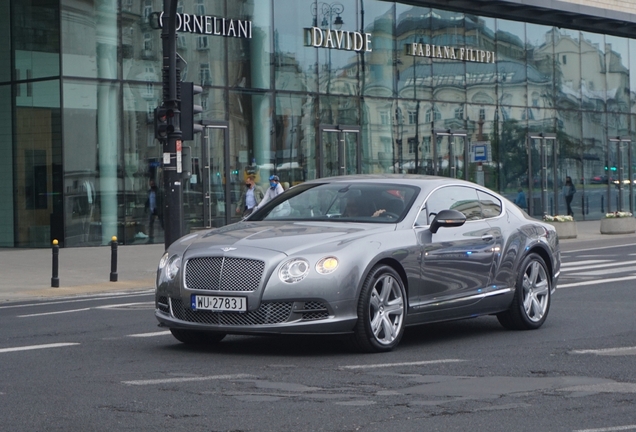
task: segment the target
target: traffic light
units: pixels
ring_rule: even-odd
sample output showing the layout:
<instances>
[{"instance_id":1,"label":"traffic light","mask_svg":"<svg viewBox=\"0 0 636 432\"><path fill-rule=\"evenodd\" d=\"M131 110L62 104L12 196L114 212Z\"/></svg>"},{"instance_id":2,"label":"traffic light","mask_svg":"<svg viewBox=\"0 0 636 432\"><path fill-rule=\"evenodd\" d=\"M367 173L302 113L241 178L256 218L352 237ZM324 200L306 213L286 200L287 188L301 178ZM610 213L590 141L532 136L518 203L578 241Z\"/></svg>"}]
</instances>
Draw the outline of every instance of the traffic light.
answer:
<instances>
[{"instance_id":1,"label":"traffic light","mask_svg":"<svg viewBox=\"0 0 636 432\"><path fill-rule=\"evenodd\" d=\"M155 138L159 140L164 141L168 139L168 135L174 131L174 112L172 109L168 109L162 106L155 108L154 113L154 120Z\"/></svg>"},{"instance_id":2,"label":"traffic light","mask_svg":"<svg viewBox=\"0 0 636 432\"><path fill-rule=\"evenodd\" d=\"M202 93L203 90L201 86L195 85L191 82L181 82L181 98L180 111L181 119L180 123L183 140L194 140L194 133L199 133L203 130L203 126L195 122L194 116L202 112L202 106L194 103L194 96Z\"/></svg>"}]
</instances>

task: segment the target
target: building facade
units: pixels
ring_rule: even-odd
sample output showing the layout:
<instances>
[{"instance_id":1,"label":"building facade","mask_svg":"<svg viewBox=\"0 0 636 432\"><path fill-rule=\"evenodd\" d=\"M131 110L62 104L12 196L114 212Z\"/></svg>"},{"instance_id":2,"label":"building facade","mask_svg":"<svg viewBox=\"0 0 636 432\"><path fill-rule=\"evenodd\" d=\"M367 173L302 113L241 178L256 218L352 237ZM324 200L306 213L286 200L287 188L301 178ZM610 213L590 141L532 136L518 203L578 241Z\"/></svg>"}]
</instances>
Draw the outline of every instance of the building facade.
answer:
<instances>
[{"instance_id":1,"label":"building facade","mask_svg":"<svg viewBox=\"0 0 636 432\"><path fill-rule=\"evenodd\" d=\"M566 176L573 179L577 191L571 204L576 220L594 220L613 210L634 211L636 206L636 66L636 5L620 0L573 1L471 0L448 2L441 0L400 2L377 0L179 0L177 41L181 79L204 87L196 102L202 106L203 131L184 143L192 160L189 178L184 178L184 232L200 227L221 226L240 220L235 208L246 175L254 173L263 185L275 173L287 187L313 178L354 173L417 173L456 177L480 183L514 199L521 188L527 197L525 208L532 216L567 214L562 190ZM1 150L5 157L0 160L0 247L48 247L55 238L65 247L104 245L115 235L122 244L148 243L151 228L161 243L162 217L152 218L147 205L151 180L162 186L163 148L154 138L153 111L162 102L162 0L7 0L0 7L1 32L8 43L0 48Z\"/></svg>"}]
</instances>

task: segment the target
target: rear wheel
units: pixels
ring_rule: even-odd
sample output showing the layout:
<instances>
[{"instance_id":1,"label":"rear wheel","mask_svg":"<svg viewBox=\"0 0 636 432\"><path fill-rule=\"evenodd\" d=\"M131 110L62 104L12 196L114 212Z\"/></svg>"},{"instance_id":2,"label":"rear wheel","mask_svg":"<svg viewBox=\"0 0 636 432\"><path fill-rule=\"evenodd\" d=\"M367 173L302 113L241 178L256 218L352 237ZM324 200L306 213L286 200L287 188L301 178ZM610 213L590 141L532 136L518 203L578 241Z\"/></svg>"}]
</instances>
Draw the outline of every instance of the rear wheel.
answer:
<instances>
[{"instance_id":1,"label":"rear wheel","mask_svg":"<svg viewBox=\"0 0 636 432\"><path fill-rule=\"evenodd\" d=\"M546 264L539 255L532 253L525 258L521 266L522 271L518 276L515 289L515 294L511 305L508 310L497 315L499 322L506 328L516 330L527 330L540 328L545 321L549 311L551 300L551 284Z\"/></svg>"},{"instance_id":2,"label":"rear wheel","mask_svg":"<svg viewBox=\"0 0 636 432\"><path fill-rule=\"evenodd\" d=\"M221 341L227 334L222 333L188 330L172 328L169 330L177 340L188 345L208 345L215 344Z\"/></svg>"},{"instance_id":3,"label":"rear wheel","mask_svg":"<svg viewBox=\"0 0 636 432\"><path fill-rule=\"evenodd\" d=\"M404 331L404 321L406 314L406 294L401 278L393 268L385 265L375 266L366 279L361 291L358 303L358 320L354 329L353 341L359 350L366 352L384 352L392 350L399 343Z\"/></svg>"}]
</instances>

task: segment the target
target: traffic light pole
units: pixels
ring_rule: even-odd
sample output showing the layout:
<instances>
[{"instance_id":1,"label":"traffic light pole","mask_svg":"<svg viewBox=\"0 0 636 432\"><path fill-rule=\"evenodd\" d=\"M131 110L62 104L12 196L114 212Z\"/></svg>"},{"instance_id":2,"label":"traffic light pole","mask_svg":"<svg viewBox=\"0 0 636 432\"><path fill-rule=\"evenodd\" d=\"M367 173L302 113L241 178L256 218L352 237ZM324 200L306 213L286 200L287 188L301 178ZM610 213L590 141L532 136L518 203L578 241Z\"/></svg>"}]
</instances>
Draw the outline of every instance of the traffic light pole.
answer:
<instances>
[{"instance_id":1,"label":"traffic light pole","mask_svg":"<svg viewBox=\"0 0 636 432\"><path fill-rule=\"evenodd\" d=\"M163 105L165 109L174 113L172 120L174 128L170 128L167 139L162 140L163 148L163 181L164 197L163 208L165 244L166 249L175 241L183 235L183 202L181 173L182 169L181 153L182 145L182 134L180 125L179 104L180 99L179 88L179 81L176 54L176 18L177 0L163 0L164 12L164 21L162 27L163 66L162 70L163 86Z\"/></svg>"}]
</instances>

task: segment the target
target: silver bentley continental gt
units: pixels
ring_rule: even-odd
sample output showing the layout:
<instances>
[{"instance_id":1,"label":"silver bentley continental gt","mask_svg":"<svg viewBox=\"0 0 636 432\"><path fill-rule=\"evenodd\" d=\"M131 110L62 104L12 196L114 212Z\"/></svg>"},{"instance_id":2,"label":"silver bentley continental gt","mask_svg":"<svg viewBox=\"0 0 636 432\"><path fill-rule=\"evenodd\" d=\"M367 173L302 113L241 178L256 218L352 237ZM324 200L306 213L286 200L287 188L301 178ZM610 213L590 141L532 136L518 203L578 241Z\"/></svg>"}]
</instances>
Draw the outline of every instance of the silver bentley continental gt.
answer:
<instances>
[{"instance_id":1,"label":"silver bentley continental gt","mask_svg":"<svg viewBox=\"0 0 636 432\"><path fill-rule=\"evenodd\" d=\"M505 198L479 185L457 179L408 175L358 175L311 180L287 190L239 223L186 235L171 245L160 261L156 280L156 316L161 326L168 327L176 339L187 344L218 343L228 334L347 334L359 350L367 352L389 351L398 345L406 326L492 315L507 329L527 330L540 328L547 318L560 271L559 242L554 227L531 218Z\"/></svg>"}]
</instances>

